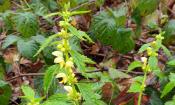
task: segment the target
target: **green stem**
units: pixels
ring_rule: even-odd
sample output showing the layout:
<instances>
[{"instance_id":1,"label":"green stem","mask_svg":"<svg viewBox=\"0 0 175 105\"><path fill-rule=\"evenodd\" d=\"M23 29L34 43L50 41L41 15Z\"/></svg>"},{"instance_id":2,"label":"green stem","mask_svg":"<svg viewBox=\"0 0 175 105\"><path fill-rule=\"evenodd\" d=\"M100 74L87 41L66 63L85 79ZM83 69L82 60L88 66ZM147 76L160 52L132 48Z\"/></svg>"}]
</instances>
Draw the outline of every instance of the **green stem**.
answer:
<instances>
[{"instance_id":1,"label":"green stem","mask_svg":"<svg viewBox=\"0 0 175 105\"><path fill-rule=\"evenodd\" d=\"M141 105L141 101L143 92L145 89L145 83L147 75L147 72L144 72L144 76L141 87L142 88L140 94L139 92L138 105Z\"/></svg>"}]
</instances>

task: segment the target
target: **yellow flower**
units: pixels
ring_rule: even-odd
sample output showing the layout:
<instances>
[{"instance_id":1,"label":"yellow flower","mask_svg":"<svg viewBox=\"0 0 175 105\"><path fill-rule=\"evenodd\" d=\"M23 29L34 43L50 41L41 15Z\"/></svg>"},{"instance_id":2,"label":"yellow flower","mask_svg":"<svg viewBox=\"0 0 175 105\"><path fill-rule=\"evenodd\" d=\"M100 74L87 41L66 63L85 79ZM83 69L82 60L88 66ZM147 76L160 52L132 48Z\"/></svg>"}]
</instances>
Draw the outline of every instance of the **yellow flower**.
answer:
<instances>
[{"instance_id":1,"label":"yellow flower","mask_svg":"<svg viewBox=\"0 0 175 105\"><path fill-rule=\"evenodd\" d=\"M52 55L56 56L59 57L57 56L62 56L63 58L63 53L60 51L56 51L52 52Z\"/></svg>"},{"instance_id":2,"label":"yellow flower","mask_svg":"<svg viewBox=\"0 0 175 105\"><path fill-rule=\"evenodd\" d=\"M67 78L66 74L64 73L60 73L56 75L56 78L61 79L59 82L60 83L66 83L68 79Z\"/></svg>"},{"instance_id":3,"label":"yellow flower","mask_svg":"<svg viewBox=\"0 0 175 105\"><path fill-rule=\"evenodd\" d=\"M73 88L70 86L64 86L64 88L68 93L68 95L72 95L73 93Z\"/></svg>"},{"instance_id":4,"label":"yellow flower","mask_svg":"<svg viewBox=\"0 0 175 105\"><path fill-rule=\"evenodd\" d=\"M75 66L74 65L72 61L68 60L65 65L67 68L71 68Z\"/></svg>"},{"instance_id":5,"label":"yellow flower","mask_svg":"<svg viewBox=\"0 0 175 105\"><path fill-rule=\"evenodd\" d=\"M60 63L64 62L64 61L63 57L57 57L54 59L54 63Z\"/></svg>"},{"instance_id":6,"label":"yellow flower","mask_svg":"<svg viewBox=\"0 0 175 105\"><path fill-rule=\"evenodd\" d=\"M60 67L63 67L64 63L63 53L60 51L56 51L52 52L52 56L53 55L57 57L54 59L54 63L58 63L62 66Z\"/></svg>"}]
</instances>

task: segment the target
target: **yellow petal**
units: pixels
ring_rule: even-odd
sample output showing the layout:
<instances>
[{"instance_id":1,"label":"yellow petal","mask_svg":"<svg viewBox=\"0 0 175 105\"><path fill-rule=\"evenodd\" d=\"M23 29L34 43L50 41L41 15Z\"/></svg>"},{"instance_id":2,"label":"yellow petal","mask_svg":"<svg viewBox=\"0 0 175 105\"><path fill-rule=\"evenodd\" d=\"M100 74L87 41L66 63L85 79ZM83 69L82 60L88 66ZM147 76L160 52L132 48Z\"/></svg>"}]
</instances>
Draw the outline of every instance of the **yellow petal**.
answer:
<instances>
[{"instance_id":1,"label":"yellow petal","mask_svg":"<svg viewBox=\"0 0 175 105\"><path fill-rule=\"evenodd\" d=\"M52 52L52 55L56 56L60 56L63 57L63 53L60 51L56 51Z\"/></svg>"},{"instance_id":2,"label":"yellow petal","mask_svg":"<svg viewBox=\"0 0 175 105\"><path fill-rule=\"evenodd\" d=\"M54 59L54 63L59 63L64 62L63 58L61 57L57 57Z\"/></svg>"},{"instance_id":3,"label":"yellow petal","mask_svg":"<svg viewBox=\"0 0 175 105\"><path fill-rule=\"evenodd\" d=\"M69 93L73 93L73 88L70 86L64 86L64 89Z\"/></svg>"},{"instance_id":4,"label":"yellow petal","mask_svg":"<svg viewBox=\"0 0 175 105\"><path fill-rule=\"evenodd\" d=\"M60 83L66 83L67 81L67 77L65 73L60 73L56 75L56 78L62 78L62 82L61 80Z\"/></svg>"}]
</instances>

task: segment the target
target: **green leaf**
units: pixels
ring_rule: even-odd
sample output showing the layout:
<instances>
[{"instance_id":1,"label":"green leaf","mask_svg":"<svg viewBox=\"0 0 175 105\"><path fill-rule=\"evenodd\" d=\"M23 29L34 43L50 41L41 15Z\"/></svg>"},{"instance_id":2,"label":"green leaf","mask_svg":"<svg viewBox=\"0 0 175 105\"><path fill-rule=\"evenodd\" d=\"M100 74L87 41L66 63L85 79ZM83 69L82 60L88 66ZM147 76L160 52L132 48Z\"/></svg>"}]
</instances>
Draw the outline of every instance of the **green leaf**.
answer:
<instances>
[{"instance_id":1,"label":"green leaf","mask_svg":"<svg viewBox=\"0 0 175 105\"><path fill-rule=\"evenodd\" d=\"M12 35L8 35L4 41L2 45L3 50L4 49L17 42L20 38L18 36Z\"/></svg>"},{"instance_id":2,"label":"green leaf","mask_svg":"<svg viewBox=\"0 0 175 105\"><path fill-rule=\"evenodd\" d=\"M142 67L142 63L139 61L135 61L131 63L128 67L128 72L129 72L135 69L135 68Z\"/></svg>"},{"instance_id":3,"label":"green leaf","mask_svg":"<svg viewBox=\"0 0 175 105\"><path fill-rule=\"evenodd\" d=\"M40 105L74 105L67 96L66 94L57 94L53 95L50 97L42 104Z\"/></svg>"},{"instance_id":4,"label":"green leaf","mask_svg":"<svg viewBox=\"0 0 175 105\"><path fill-rule=\"evenodd\" d=\"M156 70L156 69L158 65L158 60L156 56L150 56L148 60L148 63L151 69L152 70Z\"/></svg>"},{"instance_id":5,"label":"green leaf","mask_svg":"<svg viewBox=\"0 0 175 105\"><path fill-rule=\"evenodd\" d=\"M175 19L170 19L172 20L169 20L167 24L166 23L163 29L165 31L164 38L165 38L163 42L163 43L168 44L173 42L175 38Z\"/></svg>"},{"instance_id":6,"label":"green leaf","mask_svg":"<svg viewBox=\"0 0 175 105\"><path fill-rule=\"evenodd\" d=\"M83 104L81 105L107 105L107 104L100 100L90 100L83 102Z\"/></svg>"},{"instance_id":7,"label":"green leaf","mask_svg":"<svg viewBox=\"0 0 175 105\"><path fill-rule=\"evenodd\" d=\"M2 21L3 21L5 27L4 28L8 30L12 30L13 28L13 22L11 18L12 16L13 18L13 14L12 13L14 12L10 11L7 11L2 14L0 14L0 17L2 17Z\"/></svg>"},{"instance_id":8,"label":"green leaf","mask_svg":"<svg viewBox=\"0 0 175 105\"><path fill-rule=\"evenodd\" d=\"M43 50L48 46L49 46L49 45L53 40L54 39L58 37L60 35L56 34L54 35L53 35L47 38L42 44L40 48L36 53L34 56L36 56Z\"/></svg>"},{"instance_id":9,"label":"green leaf","mask_svg":"<svg viewBox=\"0 0 175 105\"><path fill-rule=\"evenodd\" d=\"M115 10L107 9L109 10L102 11L97 15L94 16L92 22L92 23L90 27L90 32L92 32L92 34L96 37L94 38L100 40L103 44L107 45L111 45L112 42L111 39L115 39L117 37L112 35L118 32L114 31L116 30L116 28L120 27L124 27L126 22L126 19L127 7L123 6L120 6L122 7Z\"/></svg>"},{"instance_id":10,"label":"green leaf","mask_svg":"<svg viewBox=\"0 0 175 105\"><path fill-rule=\"evenodd\" d=\"M158 92L152 91L150 99L150 105L164 105L162 100L160 99L160 95L158 94L156 93Z\"/></svg>"},{"instance_id":11,"label":"green leaf","mask_svg":"<svg viewBox=\"0 0 175 105\"><path fill-rule=\"evenodd\" d=\"M78 89L79 89L82 96L85 101L98 100L102 97L98 94L94 92L93 88L93 84L88 83L90 84L84 83L77 83Z\"/></svg>"},{"instance_id":12,"label":"green leaf","mask_svg":"<svg viewBox=\"0 0 175 105\"><path fill-rule=\"evenodd\" d=\"M145 51L150 45L149 43L147 44L142 45L138 52L139 53L141 53Z\"/></svg>"},{"instance_id":13,"label":"green leaf","mask_svg":"<svg viewBox=\"0 0 175 105\"><path fill-rule=\"evenodd\" d=\"M68 28L71 33L72 34L79 38L81 40L83 40L88 41L92 43L93 42L89 36L84 32L76 29L76 28L71 25L69 25Z\"/></svg>"},{"instance_id":14,"label":"green leaf","mask_svg":"<svg viewBox=\"0 0 175 105\"><path fill-rule=\"evenodd\" d=\"M35 94L34 90L30 87L26 85L22 85L21 90L22 88L22 92L23 92L25 96L23 97L25 97L29 100L31 100L35 98Z\"/></svg>"},{"instance_id":15,"label":"green leaf","mask_svg":"<svg viewBox=\"0 0 175 105\"><path fill-rule=\"evenodd\" d=\"M46 72L44 76L44 89L45 93L47 93L52 83L56 72L59 68L59 66L58 65L54 65L50 67L46 70Z\"/></svg>"},{"instance_id":16,"label":"green leaf","mask_svg":"<svg viewBox=\"0 0 175 105\"><path fill-rule=\"evenodd\" d=\"M86 70L86 63L92 64L96 63L92 61L92 60L85 56L81 54L76 51L71 50L70 53L73 58L74 61L77 67L79 72L84 73Z\"/></svg>"},{"instance_id":17,"label":"green leaf","mask_svg":"<svg viewBox=\"0 0 175 105\"><path fill-rule=\"evenodd\" d=\"M135 10L140 11L140 15L143 16L145 16L155 11L157 8L159 4L159 0L131 0L131 6L134 10L135 12Z\"/></svg>"},{"instance_id":18,"label":"green leaf","mask_svg":"<svg viewBox=\"0 0 175 105\"><path fill-rule=\"evenodd\" d=\"M38 46L34 40L32 40L26 41L22 39L17 42L17 46L19 51L22 55L23 56L29 59L33 59L34 54L37 52L38 48Z\"/></svg>"},{"instance_id":19,"label":"green leaf","mask_svg":"<svg viewBox=\"0 0 175 105\"><path fill-rule=\"evenodd\" d=\"M175 66L175 59L171 60L166 63L171 66Z\"/></svg>"},{"instance_id":20,"label":"green leaf","mask_svg":"<svg viewBox=\"0 0 175 105\"><path fill-rule=\"evenodd\" d=\"M0 105L9 105L9 101L12 93L12 91L9 85L7 85L9 84L1 80L0 81Z\"/></svg>"},{"instance_id":21,"label":"green leaf","mask_svg":"<svg viewBox=\"0 0 175 105\"><path fill-rule=\"evenodd\" d=\"M161 98L162 98L170 92L175 86L175 82L174 81L170 81L169 83L168 81L168 85L167 83L163 90L161 94Z\"/></svg>"},{"instance_id":22,"label":"green leaf","mask_svg":"<svg viewBox=\"0 0 175 105\"><path fill-rule=\"evenodd\" d=\"M131 29L125 28L119 28L118 30L117 28L117 33L113 33L113 36L110 40L111 46L112 44L113 49L118 50L119 52L124 54L129 52L130 51L134 49L135 45L135 44L132 38L131 37L132 33Z\"/></svg>"},{"instance_id":23,"label":"green leaf","mask_svg":"<svg viewBox=\"0 0 175 105\"><path fill-rule=\"evenodd\" d=\"M28 38L32 36L32 35L36 35L36 34L39 29L39 27L37 19L35 15L29 12L22 12L24 13L19 13L14 17L13 18L14 21L16 26L17 31L20 32L23 37Z\"/></svg>"},{"instance_id":24,"label":"green leaf","mask_svg":"<svg viewBox=\"0 0 175 105\"><path fill-rule=\"evenodd\" d=\"M109 68L109 74L112 79L116 79L120 78L118 79L123 78L129 78L130 76L128 74L124 73L119 70L113 68Z\"/></svg>"},{"instance_id":25,"label":"green leaf","mask_svg":"<svg viewBox=\"0 0 175 105\"><path fill-rule=\"evenodd\" d=\"M136 92L141 92L142 91L141 86L141 84L137 82L133 82L135 83L132 83L128 91L129 92L138 93Z\"/></svg>"},{"instance_id":26,"label":"green leaf","mask_svg":"<svg viewBox=\"0 0 175 105\"><path fill-rule=\"evenodd\" d=\"M174 81L175 83L175 73L170 73L169 78L169 79L172 83Z\"/></svg>"},{"instance_id":27,"label":"green leaf","mask_svg":"<svg viewBox=\"0 0 175 105\"><path fill-rule=\"evenodd\" d=\"M170 50L163 45L161 45L162 48L165 54L169 57L171 57L172 56Z\"/></svg>"},{"instance_id":28,"label":"green leaf","mask_svg":"<svg viewBox=\"0 0 175 105\"><path fill-rule=\"evenodd\" d=\"M143 76L138 76L134 78L133 77L133 81L134 81L131 85L128 91L129 92L135 92L133 93L141 92L142 91L141 84L142 86Z\"/></svg>"},{"instance_id":29,"label":"green leaf","mask_svg":"<svg viewBox=\"0 0 175 105\"><path fill-rule=\"evenodd\" d=\"M0 12L4 12L5 10L10 9L10 4L11 6L10 1L11 0L1 0L0 7Z\"/></svg>"}]
</instances>

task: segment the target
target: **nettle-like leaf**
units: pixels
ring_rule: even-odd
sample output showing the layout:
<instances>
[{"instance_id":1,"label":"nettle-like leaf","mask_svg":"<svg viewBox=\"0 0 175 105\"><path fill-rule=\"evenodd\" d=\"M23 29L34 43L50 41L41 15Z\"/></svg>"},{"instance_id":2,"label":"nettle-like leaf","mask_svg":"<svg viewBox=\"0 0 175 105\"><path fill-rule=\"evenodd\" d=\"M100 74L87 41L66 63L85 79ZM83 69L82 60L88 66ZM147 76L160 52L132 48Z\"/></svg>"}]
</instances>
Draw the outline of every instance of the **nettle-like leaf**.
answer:
<instances>
[{"instance_id":1,"label":"nettle-like leaf","mask_svg":"<svg viewBox=\"0 0 175 105\"><path fill-rule=\"evenodd\" d=\"M139 11L139 12L141 16L145 16L155 11L157 8L159 4L159 0L131 0L131 6L134 10L135 11Z\"/></svg>"},{"instance_id":2,"label":"nettle-like leaf","mask_svg":"<svg viewBox=\"0 0 175 105\"><path fill-rule=\"evenodd\" d=\"M175 86L175 73L170 73L169 78L170 82L169 80L168 84L166 84L161 94L161 98L162 98L170 92Z\"/></svg>"},{"instance_id":3,"label":"nettle-like leaf","mask_svg":"<svg viewBox=\"0 0 175 105\"><path fill-rule=\"evenodd\" d=\"M53 82L54 76L57 70L59 70L59 66L58 65L54 65L50 67L46 70L46 72L44 76L44 89L45 93L47 93L50 87Z\"/></svg>"},{"instance_id":4,"label":"nettle-like leaf","mask_svg":"<svg viewBox=\"0 0 175 105\"><path fill-rule=\"evenodd\" d=\"M129 75L117 69L111 68L109 68L109 71L108 71L111 78L114 79L128 78L131 77Z\"/></svg>"},{"instance_id":5,"label":"nettle-like leaf","mask_svg":"<svg viewBox=\"0 0 175 105\"><path fill-rule=\"evenodd\" d=\"M68 98L67 94L57 94L53 95L50 97L42 104L40 105L73 105L73 104L69 98Z\"/></svg>"},{"instance_id":6,"label":"nettle-like leaf","mask_svg":"<svg viewBox=\"0 0 175 105\"><path fill-rule=\"evenodd\" d=\"M37 19L35 15L29 12L25 12L23 13L18 13L13 19L15 23L16 27L16 30L21 33L22 36L26 38L28 38L32 36L32 35L36 35L37 31L38 31L39 27Z\"/></svg>"},{"instance_id":7,"label":"nettle-like leaf","mask_svg":"<svg viewBox=\"0 0 175 105\"><path fill-rule=\"evenodd\" d=\"M96 63L92 61L92 60L85 56L76 51L71 50L70 53L73 58L74 61L78 69L78 71L84 73L86 70L86 63L92 64Z\"/></svg>"},{"instance_id":8,"label":"nettle-like leaf","mask_svg":"<svg viewBox=\"0 0 175 105\"><path fill-rule=\"evenodd\" d=\"M41 45L39 49L35 55L33 56L36 56L37 55L47 47L48 47L51 42L60 35L56 34L55 34L53 35L48 37Z\"/></svg>"},{"instance_id":9,"label":"nettle-like leaf","mask_svg":"<svg viewBox=\"0 0 175 105\"><path fill-rule=\"evenodd\" d=\"M135 45L134 41L131 36L132 34L132 33L131 29L123 28L119 28L119 30L118 28L114 34L113 32L112 38L109 40L113 48L114 49L115 49L121 53L126 53L132 50L133 48L134 50Z\"/></svg>"},{"instance_id":10,"label":"nettle-like leaf","mask_svg":"<svg viewBox=\"0 0 175 105\"><path fill-rule=\"evenodd\" d=\"M80 91L82 95L83 99L85 102L84 101L83 105L87 105L91 103L92 105L92 103L96 105L107 105L102 101L100 101L101 97L100 95L96 93L93 89L93 87L94 89L93 84L79 83L77 83L78 88Z\"/></svg>"},{"instance_id":11,"label":"nettle-like leaf","mask_svg":"<svg viewBox=\"0 0 175 105\"><path fill-rule=\"evenodd\" d=\"M126 17L127 9L124 5L123 8L121 8L115 11L108 8L108 10L100 12L98 16L97 14L93 19L90 30L95 37L96 39L100 40L103 44L108 45L112 45L112 48L116 50L117 50L122 53L126 53L132 50L133 49L135 44L132 38L131 37L132 33L131 29L123 28L120 27L125 27Z\"/></svg>"},{"instance_id":12,"label":"nettle-like leaf","mask_svg":"<svg viewBox=\"0 0 175 105\"><path fill-rule=\"evenodd\" d=\"M93 41L91 39L85 32L78 30L74 27L70 25L69 24L68 28L71 33L72 34L81 40L83 40L88 41L92 43Z\"/></svg>"},{"instance_id":13,"label":"nettle-like leaf","mask_svg":"<svg viewBox=\"0 0 175 105\"><path fill-rule=\"evenodd\" d=\"M22 56L23 56L29 59L33 59L34 53L35 55L39 47L38 46L34 40L31 40L27 41L22 39L17 42L17 47Z\"/></svg>"},{"instance_id":14,"label":"nettle-like leaf","mask_svg":"<svg viewBox=\"0 0 175 105\"><path fill-rule=\"evenodd\" d=\"M7 11L5 12L1 14L0 13L0 17L1 17L5 27L4 28L8 30L12 30L13 28L13 22L11 18L13 17L12 12L13 11Z\"/></svg>"},{"instance_id":15,"label":"nettle-like leaf","mask_svg":"<svg viewBox=\"0 0 175 105\"><path fill-rule=\"evenodd\" d=\"M1 80L0 81L0 105L9 105L9 101L12 93L12 91L9 85L7 85L9 84Z\"/></svg>"},{"instance_id":16,"label":"nettle-like leaf","mask_svg":"<svg viewBox=\"0 0 175 105\"><path fill-rule=\"evenodd\" d=\"M12 35L8 35L4 41L2 45L3 50L4 49L17 42L20 38L18 36Z\"/></svg>"},{"instance_id":17,"label":"nettle-like leaf","mask_svg":"<svg viewBox=\"0 0 175 105\"><path fill-rule=\"evenodd\" d=\"M91 31L93 35L94 35L96 36L92 36L99 40L104 44L110 44L110 40L114 37L112 35L114 31L115 29L116 31L116 27L124 26L126 21L126 15L127 9L128 8L124 7L116 10L107 9L109 10L102 11L98 14L93 17L92 23L90 29L90 33Z\"/></svg>"},{"instance_id":18,"label":"nettle-like leaf","mask_svg":"<svg viewBox=\"0 0 175 105\"><path fill-rule=\"evenodd\" d=\"M170 21L165 25L163 30L165 31L164 38L165 38L163 42L163 43L168 44L168 43L172 43L175 38L175 19L170 19L172 20L168 20Z\"/></svg>"}]
</instances>

